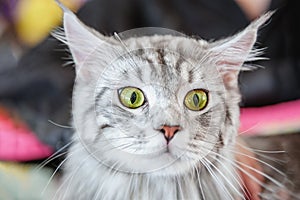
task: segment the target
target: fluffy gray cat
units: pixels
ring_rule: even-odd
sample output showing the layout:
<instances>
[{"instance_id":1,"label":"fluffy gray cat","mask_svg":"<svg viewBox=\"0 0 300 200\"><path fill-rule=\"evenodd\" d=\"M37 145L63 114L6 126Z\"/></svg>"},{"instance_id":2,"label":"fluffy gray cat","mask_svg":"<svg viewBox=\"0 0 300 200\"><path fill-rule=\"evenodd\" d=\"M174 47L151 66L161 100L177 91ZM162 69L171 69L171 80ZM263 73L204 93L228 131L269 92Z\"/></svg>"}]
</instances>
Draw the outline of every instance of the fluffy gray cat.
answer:
<instances>
[{"instance_id":1,"label":"fluffy gray cat","mask_svg":"<svg viewBox=\"0 0 300 200\"><path fill-rule=\"evenodd\" d=\"M259 27L269 19L271 13L266 14L249 25L246 29L232 37L214 43L175 34L156 34L145 36L134 36L122 38L117 34L111 37L104 36L82 24L73 13L64 8L64 33L56 34L56 37L68 45L74 61L77 77L74 89L72 114L75 132L72 145L64 165L64 175L61 187L56 198L73 200L122 199L204 199L208 200L245 199L243 189L237 169L241 169L234 156L236 139L239 122L239 108L240 96L238 86L238 73L243 69L249 69L243 62L258 60L261 52L253 49Z\"/></svg>"}]
</instances>

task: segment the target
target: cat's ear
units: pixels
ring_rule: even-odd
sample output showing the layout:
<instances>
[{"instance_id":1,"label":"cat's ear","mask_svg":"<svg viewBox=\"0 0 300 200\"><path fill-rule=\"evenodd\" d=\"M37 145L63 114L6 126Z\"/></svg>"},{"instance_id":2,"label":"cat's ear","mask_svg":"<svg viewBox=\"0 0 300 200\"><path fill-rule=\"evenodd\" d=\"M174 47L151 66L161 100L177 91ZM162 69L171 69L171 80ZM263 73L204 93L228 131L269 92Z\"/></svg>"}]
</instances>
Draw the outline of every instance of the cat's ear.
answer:
<instances>
[{"instance_id":1,"label":"cat's ear","mask_svg":"<svg viewBox=\"0 0 300 200\"><path fill-rule=\"evenodd\" d=\"M67 44L71 52L76 69L76 73L80 76L85 79L90 79L94 69L90 69L86 62L95 56L95 59L107 58L106 54L112 53L110 52L108 53L109 50L114 48L110 41L111 39L102 35L99 33L83 24L76 16L76 15L57 0L56 1L63 11L63 21L64 33L54 33L55 37L64 43Z\"/></svg>"},{"instance_id":2,"label":"cat's ear","mask_svg":"<svg viewBox=\"0 0 300 200\"><path fill-rule=\"evenodd\" d=\"M260 27L270 18L273 12L268 12L253 22L246 28L241 32L229 38L215 42L210 44L210 50L209 52L223 78L225 84L229 85L232 84L236 85L239 72L243 69L242 67L244 62L251 61L259 60L262 52L253 48L257 37L257 32Z\"/></svg>"}]
</instances>

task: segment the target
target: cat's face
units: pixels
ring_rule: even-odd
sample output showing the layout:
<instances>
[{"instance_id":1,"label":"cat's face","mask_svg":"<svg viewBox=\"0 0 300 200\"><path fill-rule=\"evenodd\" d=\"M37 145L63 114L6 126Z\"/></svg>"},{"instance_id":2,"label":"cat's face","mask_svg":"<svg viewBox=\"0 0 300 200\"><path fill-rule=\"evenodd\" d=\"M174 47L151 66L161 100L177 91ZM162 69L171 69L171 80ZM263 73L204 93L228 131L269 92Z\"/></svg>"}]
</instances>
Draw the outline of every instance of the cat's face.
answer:
<instances>
[{"instance_id":1,"label":"cat's face","mask_svg":"<svg viewBox=\"0 0 300 200\"><path fill-rule=\"evenodd\" d=\"M205 54L189 56L193 52L182 52L186 47L179 46L180 42L184 42L189 47L200 45L196 40L168 36L158 37L133 39L135 45L140 46L145 42L152 43L152 48L134 50L115 60L105 68L104 72L100 74L93 93L87 94L86 102L96 96L91 104L95 105L94 113L99 123L95 124L98 128L92 143L95 152L99 148L103 148L99 154L109 154L109 164L120 161L124 165L122 169L141 171L150 171L170 165L171 169L180 162L187 164L193 164L204 156L222 139L220 135L220 125L224 124L225 96L222 79L214 66L209 70L203 70L208 67L206 62L198 63ZM178 128L169 132L174 137L166 137L169 127ZM118 150L115 157L108 148L114 148ZM105 140L110 140L106 149L104 144ZM168 45L171 40L175 41L172 45ZM132 45L128 45L132 49L136 49ZM131 40L123 42L133 43ZM174 161L176 164L171 165Z\"/></svg>"},{"instance_id":2,"label":"cat's face","mask_svg":"<svg viewBox=\"0 0 300 200\"><path fill-rule=\"evenodd\" d=\"M250 53L256 37L256 30L266 19L258 21L237 36L227 40L211 43L182 36L156 36L134 37L122 40L117 36L108 38L94 33L81 24L72 13L66 13L64 22L67 42L74 58L78 78L74 89L73 106L74 125L77 133L76 141L81 143L99 163L118 170L133 173L148 172L162 174L181 174L192 168L203 164L202 157L212 161L216 154L231 146L237 133L239 113L238 105L239 97L237 82L237 75L244 61L254 59Z\"/></svg>"}]
</instances>

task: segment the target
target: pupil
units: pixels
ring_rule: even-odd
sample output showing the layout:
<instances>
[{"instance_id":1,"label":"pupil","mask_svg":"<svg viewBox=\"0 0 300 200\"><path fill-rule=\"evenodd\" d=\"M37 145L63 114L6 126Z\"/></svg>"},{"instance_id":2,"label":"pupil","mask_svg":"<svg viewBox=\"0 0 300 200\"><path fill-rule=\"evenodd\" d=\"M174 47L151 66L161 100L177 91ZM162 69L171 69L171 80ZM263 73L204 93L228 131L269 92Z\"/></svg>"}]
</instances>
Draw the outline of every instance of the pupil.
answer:
<instances>
[{"instance_id":1,"label":"pupil","mask_svg":"<svg viewBox=\"0 0 300 200\"><path fill-rule=\"evenodd\" d=\"M194 94L193 99L194 105L197 106L198 106L199 102L199 98L197 94Z\"/></svg>"},{"instance_id":2,"label":"pupil","mask_svg":"<svg viewBox=\"0 0 300 200\"><path fill-rule=\"evenodd\" d=\"M136 92L133 92L130 98L131 105L132 104L134 104L137 98L137 96Z\"/></svg>"}]
</instances>

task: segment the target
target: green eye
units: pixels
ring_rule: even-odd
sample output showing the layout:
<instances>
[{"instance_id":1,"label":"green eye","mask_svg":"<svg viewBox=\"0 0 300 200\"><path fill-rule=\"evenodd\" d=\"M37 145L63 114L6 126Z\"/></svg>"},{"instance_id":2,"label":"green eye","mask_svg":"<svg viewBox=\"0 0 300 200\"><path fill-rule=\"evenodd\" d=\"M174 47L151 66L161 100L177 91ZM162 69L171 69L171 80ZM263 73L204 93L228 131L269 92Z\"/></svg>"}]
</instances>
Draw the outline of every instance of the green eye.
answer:
<instances>
[{"instance_id":1,"label":"green eye","mask_svg":"<svg viewBox=\"0 0 300 200\"><path fill-rule=\"evenodd\" d=\"M119 97L120 101L125 107L132 108L132 109L137 108L143 105L145 100L144 94L143 93L140 89L132 87L126 87L120 90Z\"/></svg>"},{"instance_id":2,"label":"green eye","mask_svg":"<svg viewBox=\"0 0 300 200\"><path fill-rule=\"evenodd\" d=\"M199 111L205 108L208 102L208 99L207 92L201 89L197 89L189 91L185 97L184 102L185 106L189 109L195 111Z\"/></svg>"}]
</instances>

